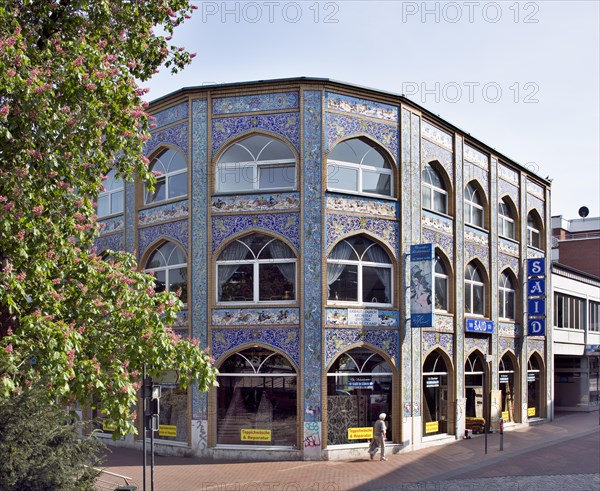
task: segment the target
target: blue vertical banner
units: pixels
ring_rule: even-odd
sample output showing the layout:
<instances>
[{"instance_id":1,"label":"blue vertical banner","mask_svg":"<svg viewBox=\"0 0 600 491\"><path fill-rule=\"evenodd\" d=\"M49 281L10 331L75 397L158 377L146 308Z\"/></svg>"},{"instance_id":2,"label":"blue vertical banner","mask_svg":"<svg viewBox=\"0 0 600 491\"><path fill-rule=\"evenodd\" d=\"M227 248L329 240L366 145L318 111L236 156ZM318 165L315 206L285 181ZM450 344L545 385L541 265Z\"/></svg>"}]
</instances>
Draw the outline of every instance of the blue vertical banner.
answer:
<instances>
[{"instance_id":1,"label":"blue vertical banner","mask_svg":"<svg viewBox=\"0 0 600 491\"><path fill-rule=\"evenodd\" d=\"M410 275L410 295L411 327L433 327L434 285L434 251L433 244L429 243L427 244L417 244L411 246Z\"/></svg>"},{"instance_id":2,"label":"blue vertical banner","mask_svg":"<svg viewBox=\"0 0 600 491\"><path fill-rule=\"evenodd\" d=\"M528 314L527 331L529 336L545 336L545 328L546 312L545 308L546 288L546 279L545 258L532 258L527 260L527 274Z\"/></svg>"}]
</instances>

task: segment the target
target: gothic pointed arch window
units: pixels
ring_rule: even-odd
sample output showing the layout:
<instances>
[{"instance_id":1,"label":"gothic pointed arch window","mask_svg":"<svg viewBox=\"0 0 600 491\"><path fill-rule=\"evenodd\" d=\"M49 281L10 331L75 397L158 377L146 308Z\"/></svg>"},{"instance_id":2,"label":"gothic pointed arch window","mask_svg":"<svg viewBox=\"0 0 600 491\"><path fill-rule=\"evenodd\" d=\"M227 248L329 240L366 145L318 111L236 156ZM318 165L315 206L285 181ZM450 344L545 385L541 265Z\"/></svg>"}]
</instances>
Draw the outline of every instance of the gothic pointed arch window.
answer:
<instances>
[{"instance_id":1,"label":"gothic pointed arch window","mask_svg":"<svg viewBox=\"0 0 600 491\"><path fill-rule=\"evenodd\" d=\"M435 310L446 312L450 311L450 290L451 280L449 275L450 273L450 269L446 258L436 249L434 275L435 293Z\"/></svg>"},{"instance_id":2,"label":"gothic pointed arch window","mask_svg":"<svg viewBox=\"0 0 600 491\"><path fill-rule=\"evenodd\" d=\"M180 298L183 303L187 303L187 261L184 251L176 244L167 240L154 250L146 263L145 272L153 275L155 279L155 290L158 292L163 291L176 292L180 291Z\"/></svg>"},{"instance_id":3,"label":"gothic pointed arch window","mask_svg":"<svg viewBox=\"0 0 600 491\"><path fill-rule=\"evenodd\" d=\"M275 138L261 134L253 134L234 143L227 148L218 160L216 178L216 191L220 193L234 193L239 192L296 190L296 158L291 149L283 142Z\"/></svg>"},{"instance_id":4,"label":"gothic pointed arch window","mask_svg":"<svg viewBox=\"0 0 600 491\"><path fill-rule=\"evenodd\" d=\"M513 240L516 238L516 216L513 205L506 197L500 200L498 207L498 235Z\"/></svg>"},{"instance_id":5,"label":"gothic pointed arch window","mask_svg":"<svg viewBox=\"0 0 600 491\"><path fill-rule=\"evenodd\" d=\"M328 156L327 179L328 190L380 196L393 196L394 192L393 173L392 163L385 153L376 145L367 139L363 138L352 138L338 143Z\"/></svg>"},{"instance_id":6,"label":"gothic pointed arch window","mask_svg":"<svg viewBox=\"0 0 600 491\"><path fill-rule=\"evenodd\" d=\"M448 201L448 190L445 182L439 170L430 163L427 163L424 167L422 173L422 207L425 209L445 214L449 214Z\"/></svg>"},{"instance_id":7,"label":"gothic pointed arch window","mask_svg":"<svg viewBox=\"0 0 600 491\"><path fill-rule=\"evenodd\" d=\"M106 175L103 184L103 191L99 193L97 201L97 213L99 217L103 217L114 214L122 213L124 209L124 185L123 180L117 177L114 169L111 169Z\"/></svg>"},{"instance_id":8,"label":"gothic pointed arch window","mask_svg":"<svg viewBox=\"0 0 600 491\"><path fill-rule=\"evenodd\" d=\"M499 317L504 319L515 320L516 310L516 282L514 276L507 269L500 274L499 283L498 301L499 303Z\"/></svg>"},{"instance_id":9,"label":"gothic pointed arch window","mask_svg":"<svg viewBox=\"0 0 600 491\"><path fill-rule=\"evenodd\" d=\"M152 159L149 168L157 176L153 191L147 188L145 190L145 204L152 204L186 196L188 188L188 182L187 163L183 155L179 151L172 148L165 148Z\"/></svg>"},{"instance_id":10,"label":"gothic pointed arch window","mask_svg":"<svg viewBox=\"0 0 600 491\"><path fill-rule=\"evenodd\" d=\"M475 226L481 228L485 227L485 209L481 191L473 182L470 182L465 189L464 204L464 216L465 224Z\"/></svg>"},{"instance_id":11,"label":"gothic pointed arch window","mask_svg":"<svg viewBox=\"0 0 600 491\"><path fill-rule=\"evenodd\" d=\"M481 268L475 261L471 261L466 267L465 276L465 300L465 312L470 314L485 316L485 303L486 299L485 290L486 288L484 276Z\"/></svg>"},{"instance_id":12,"label":"gothic pointed arch window","mask_svg":"<svg viewBox=\"0 0 600 491\"><path fill-rule=\"evenodd\" d=\"M535 211L531 211L528 215L527 220L527 245L539 249L543 249L543 227L541 223L539 216Z\"/></svg>"}]
</instances>

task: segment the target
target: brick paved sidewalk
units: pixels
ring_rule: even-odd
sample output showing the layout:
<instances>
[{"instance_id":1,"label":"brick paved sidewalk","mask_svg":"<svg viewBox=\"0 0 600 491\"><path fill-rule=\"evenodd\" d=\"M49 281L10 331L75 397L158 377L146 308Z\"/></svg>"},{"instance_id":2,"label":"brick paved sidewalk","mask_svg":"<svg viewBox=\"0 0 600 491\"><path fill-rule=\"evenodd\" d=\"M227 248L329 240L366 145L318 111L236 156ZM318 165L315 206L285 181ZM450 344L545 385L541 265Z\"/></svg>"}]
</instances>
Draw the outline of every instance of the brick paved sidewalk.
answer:
<instances>
[{"instance_id":1,"label":"brick paved sidewalk","mask_svg":"<svg viewBox=\"0 0 600 491\"><path fill-rule=\"evenodd\" d=\"M342 461L225 462L205 459L155 456L155 491L334 491L398 489L420 491L454 489L482 489L474 483L486 478L507 485L506 476L529 476L522 486L538 482L537 487L522 487L515 481L517 487L507 487L514 490L527 489L535 490L560 489L565 491L579 489L593 489L597 482L600 471L600 429L597 412L560 414L555 421L505 432L504 439L504 451L499 452L500 434L488 434L488 454L484 453L485 439L483 435L449 444L388 456L388 462L370 461L365 445L364 458ZM138 490L142 490L142 455L138 451L114 448L105 465L107 471L133 478ZM583 475L578 478L570 477L560 478L584 487L571 487L560 485L558 477L553 480L558 487L547 488L548 479L554 475L570 476ZM150 472L147 468L147 489L150 489ZM447 482L454 482L457 486L445 487ZM111 481L120 484L124 481Z\"/></svg>"}]
</instances>

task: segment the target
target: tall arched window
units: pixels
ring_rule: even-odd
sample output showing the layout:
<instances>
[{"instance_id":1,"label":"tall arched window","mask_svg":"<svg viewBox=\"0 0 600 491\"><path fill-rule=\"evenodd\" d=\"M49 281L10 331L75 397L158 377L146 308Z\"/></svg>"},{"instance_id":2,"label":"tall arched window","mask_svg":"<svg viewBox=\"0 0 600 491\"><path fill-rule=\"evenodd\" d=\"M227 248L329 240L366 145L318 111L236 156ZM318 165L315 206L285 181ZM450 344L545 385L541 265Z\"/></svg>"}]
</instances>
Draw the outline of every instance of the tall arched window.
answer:
<instances>
[{"instance_id":1,"label":"tall arched window","mask_svg":"<svg viewBox=\"0 0 600 491\"><path fill-rule=\"evenodd\" d=\"M485 372L483 356L480 352L475 351L469 355L465 363L465 386L466 408L465 412L467 419L467 427L470 423L478 426L477 421L471 421L467 418L485 418L486 411L484 406L485 388Z\"/></svg>"},{"instance_id":2,"label":"tall arched window","mask_svg":"<svg viewBox=\"0 0 600 491\"><path fill-rule=\"evenodd\" d=\"M338 143L329 155L328 160L328 178L327 185L330 190L348 191L352 192L385 196L393 196L393 174L392 165L386 154L366 139L358 138L353 138Z\"/></svg>"},{"instance_id":3,"label":"tall arched window","mask_svg":"<svg viewBox=\"0 0 600 491\"><path fill-rule=\"evenodd\" d=\"M158 173L153 192L146 188L145 194L145 204L156 203L188 195L187 194L187 163L184 157L179 151L168 148L159 153L152 161L149 168L153 172Z\"/></svg>"},{"instance_id":4,"label":"tall arched window","mask_svg":"<svg viewBox=\"0 0 600 491\"><path fill-rule=\"evenodd\" d=\"M537 353L533 353L529 358L528 362L527 383L527 415L529 418L542 417L542 404L544 400L543 381L542 361Z\"/></svg>"},{"instance_id":5,"label":"tall arched window","mask_svg":"<svg viewBox=\"0 0 600 491\"><path fill-rule=\"evenodd\" d=\"M484 220L484 206L480 191L475 184L471 182L467 186L465 190L464 203L464 219L466 224L483 228L485 223Z\"/></svg>"},{"instance_id":6,"label":"tall arched window","mask_svg":"<svg viewBox=\"0 0 600 491\"><path fill-rule=\"evenodd\" d=\"M333 248L327 260L328 300L332 302L354 302L360 304L392 304L392 263L387 253L381 246L364 236L358 235L342 240Z\"/></svg>"},{"instance_id":7,"label":"tall arched window","mask_svg":"<svg viewBox=\"0 0 600 491\"><path fill-rule=\"evenodd\" d=\"M466 267L465 276L465 312L470 314L481 315L485 315L485 287L484 278L478 265L474 262L470 262Z\"/></svg>"},{"instance_id":8,"label":"tall arched window","mask_svg":"<svg viewBox=\"0 0 600 491\"><path fill-rule=\"evenodd\" d=\"M234 143L228 147L218 160L216 190L222 193L246 192L264 190L291 190L296 188L296 160L294 154L286 144L274 138L259 134L254 134Z\"/></svg>"},{"instance_id":9,"label":"tall arched window","mask_svg":"<svg viewBox=\"0 0 600 491\"><path fill-rule=\"evenodd\" d=\"M114 168L109 171L103 184L104 190L98 195L97 204L97 213L99 217L102 217L118 213L122 213L124 208L124 187L123 180L116 177Z\"/></svg>"},{"instance_id":10,"label":"tall arched window","mask_svg":"<svg viewBox=\"0 0 600 491\"><path fill-rule=\"evenodd\" d=\"M187 303L187 264L185 255L183 251L179 246L172 242L165 242L153 252L147 261L145 271L154 275L155 281L155 289L157 292L164 291L176 292L181 288L181 293L180 298L182 302Z\"/></svg>"},{"instance_id":11,"label":"tall arched window","mask_svg":"<svg viewBox=\"0 0 600 491\"><path fill-rule=\"evenodd\" d=\"M515 365L511 356L507 353L500 359L499 372L499 386L502 394L501 405L501 416L504 421L514 421L514 409L515 387L516 378L515 375Z\"/></svg>"},{"instance_id":12,"label":"tall arched window","mask_svg":"<svg viewBox=\"0 0 600 491\"><path fill-rule=\"evenodd\" d=\"M422 174L422 208L442 213L448 214L448 192L445 184L439 172L428 162L423 169Z\"/></svg>"},{"instance_id":13,"label":"tall arched window","mask_svg":"<svg viewBox=\"0 0 600 491\"><path fill-rule=\"evenodd\" d=\"M449 429L448 427L450 406L449 401L449 370L443 357L439 351L435 350L426 357L423 366L423 385L422 389L423 397L423 435L428 436L438 434L448 433Z\"/></svg>"},{"instance_id":14,"label":"tall arched window","mask_svg":"<svg viewBox=\"0 0 600 491\"><path fill-rule=\"evenodd\" d=\"M532 211L528 214L527 221L527 244L532 247L542 249L542 226L537 214Z\"/></svg>"},{"instance_id":15,"label":"tall arched window","mask_svg":"<svg viewBox=\"0 0 600 491\"><path fill-rule=\"evenodd\" d=\"M511 239L515 239L515 217L512 208L509 203L507 199L503 199L499 202L498 209L498 234L503 237Z\"/></svg>"},{"instance_id":16,"label":"tall arched window","mask_svg":"<svg viewBox=\"0 0 600 491\"><path fill-rule=\"evenodd\" d=\"M217 395L217 444L292 446L297 445L297 374L295 369L285 357L273 351L260 347L253 347L234 354L227 358L219 368Z\"/></svg>"},{"instance_id":17,"label":"tall arched window","mask_svg":"<svg viewBox=\"0 0 600 491\"><path fill-rule=\"evenodd\" d=\"M282 241L266 235L255 233L238 239L227 246L219 256L217 260L217 285L219 302L234 302L257 303L279 301L295 301L296 289L296 267L297 259L291 248Z\"/></svg>"},{"instance_id":18,"label":"tall arched window","mask_svg":"<svg viewBox=\"0 0 600 491\"><path fill-rule=\"evenodd\" d=\"M515 287L515 283L511 274L507 271L503 271L500 276L499 281L499 317L504 319L515 320L515 315L516 296Z\"/></svg>"},{"instance_id":19,"label":"tall arched window","mask_svg":"<svg viewBox=\"0 0 600 491\"><path fill-rule=\"evenodd\" d=\"M444 259L438 254L436 254L435 261L434 277L435 289L435 309L442 311L450 311L450 296L448 268Z\"/></svg>"}]
</instances>

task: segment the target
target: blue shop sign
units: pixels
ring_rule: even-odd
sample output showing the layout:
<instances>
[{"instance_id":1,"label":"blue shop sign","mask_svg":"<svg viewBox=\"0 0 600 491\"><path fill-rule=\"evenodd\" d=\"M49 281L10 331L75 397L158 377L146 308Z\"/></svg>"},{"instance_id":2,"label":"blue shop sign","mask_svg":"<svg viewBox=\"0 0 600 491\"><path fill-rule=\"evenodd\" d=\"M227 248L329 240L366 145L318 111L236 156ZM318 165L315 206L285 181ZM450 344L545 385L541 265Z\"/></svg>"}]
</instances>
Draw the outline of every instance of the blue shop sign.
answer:
<instances>
[{"instance_id":1,"label":"blue shop sign","mask_svg":"<svg viewBox=\"0 0 600 491\"><path fill-rule=\"evenodd\" d=\"M545 258L532 258L528 260L528 277L535 276L545 276Z\"/></svg>"},{"instance_id":2,"label":"blue shop sign","mask_svg":"<svg viewBox=\"0 0 600 491\"><path fill-rule=\"evenodd\" d=\"M545 308L545 298L532 298L528 300L528 312L529 316L545 316L546 313Z\"/></svg>"},{"instance_id":3,"label":"blue shop sign","mask_svg":"<svg viewBox=\"0 0 600 491\"><path fill-rule=\"evenodd\" d=\"M541 319L533 318L528 318L528 336L545 336L545 318L539 318Z\"/></svg>"},{"instance_id":4,"label":"blue shop sign","mask_svg":"<svg viewBox=\"0 0 600 491\"><path fill-rule=\"evenodd\" d=\"M544 296L546 292L545 279L541 278L528 278L528 296L531 297L540 296Z\"/></svg>"},{"instance_id":5,"label":"blue shop sign","mask_svg":"<svg viewBox=\"0 0 600 491\"><path fill-rule=\"evenodd\" d=\"M484 333L493 333L494 329L494 322L490 320L479 319L467 318L465 321L465 329L467 332Z\"/></svg>"}]
</instances>

